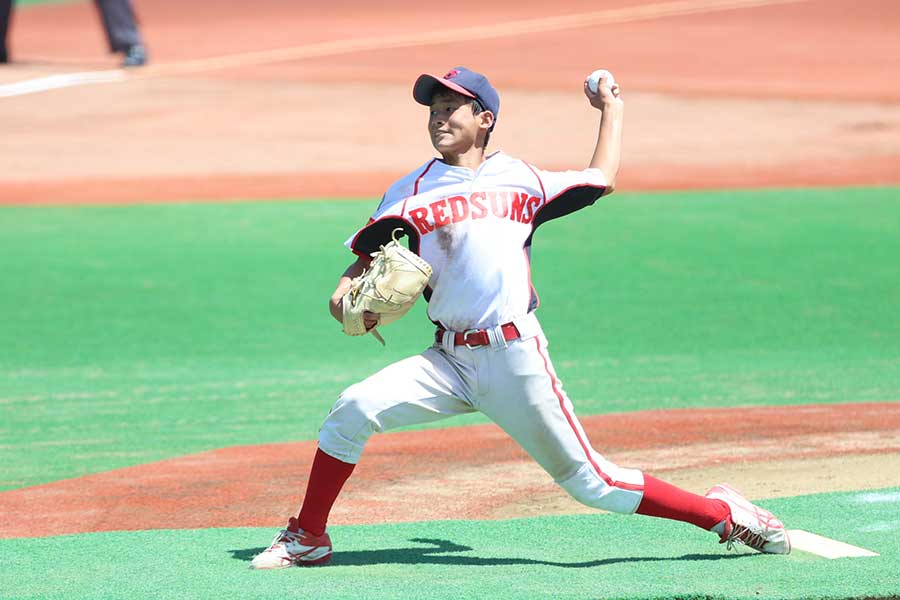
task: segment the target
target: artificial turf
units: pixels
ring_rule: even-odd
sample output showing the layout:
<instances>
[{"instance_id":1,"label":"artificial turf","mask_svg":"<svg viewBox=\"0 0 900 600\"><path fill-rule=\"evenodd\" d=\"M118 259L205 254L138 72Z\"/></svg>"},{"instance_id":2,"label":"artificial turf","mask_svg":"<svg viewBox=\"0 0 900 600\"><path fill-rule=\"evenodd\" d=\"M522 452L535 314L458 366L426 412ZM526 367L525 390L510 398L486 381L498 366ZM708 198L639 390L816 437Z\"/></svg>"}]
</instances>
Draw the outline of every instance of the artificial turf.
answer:
<instances>
[{"instance_id":1,"label":"artificial turf","mask_svg":"<svg viewBox=\"0 0 900 600\"><path fill-rule=\"evenodd\" d=\"M430 342L432 329L423 307L385 330L386 349L370 338L346 338L325 306L338 277L353 256L340 245L369 215L377 201L326 201L61 207L0 207L0 439L0 491L231 445L314 439L323 416L344 387L396 359L422 351ZM664 408L900 400L900 188L857 189L641 194L616 194L577 214L542 226L535 235L532 271L542 302L539 312L557 369L580 414ZM445 422L456 425L482 420L476 415Z\"/></svg>"},{"instance_id":2,"label":"artificial turf","mask_svg":"<svg viewBox=\"0 0 900 600\"><path fill-rule=\"evenodd\" d=\"M120 532L43 538L0 540L0 596L6 600L49 598L60 600L240 598L246 600L280 598L357 599L582 599L715 598L719 599L886 598L900 595L900 488L877 491L815 495L760 502L783 518L790 528L810 531L875 551L881 556L830 560L800 551L787 556L763 555L744 549L729 554L711 534L681 523L641 517L602 514L493 521L450 521L331 528L336 553L330 566L276 571L251 571L248 561L269 543L273 529L223 529Z\"/></svg>"}]
</instances>

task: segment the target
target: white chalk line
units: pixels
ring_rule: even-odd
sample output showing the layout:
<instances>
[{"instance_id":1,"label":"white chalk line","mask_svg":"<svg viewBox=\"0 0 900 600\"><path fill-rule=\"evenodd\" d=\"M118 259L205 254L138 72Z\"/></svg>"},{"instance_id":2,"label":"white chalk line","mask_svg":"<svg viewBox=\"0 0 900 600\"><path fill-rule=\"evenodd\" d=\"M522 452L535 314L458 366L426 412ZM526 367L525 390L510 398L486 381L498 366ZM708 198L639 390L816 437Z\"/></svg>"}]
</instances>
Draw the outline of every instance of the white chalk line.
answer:
<instances>
[{"instance_id":1,"label":"white chalk line","mask_svg":"<svg viewBox=\"0 0 900 600\"><path fill-rule=\"evenodd\" d=\"M863 532L874 532L872 533L900 530L900 521L884 521L882 522L878 522L861 527L858 531Z\"/></svg>"},{"instance_id":2,"label":"white chalk line","mask_svg":"<svg viewBox=\"0 0 900 600\"><path fill-rule=\"evenodd\" d=\"M25 95L33 93L83 85L117 82L127 80L127 75L123 69L70 73L52 75L13 83L0 86L0 98Z\"/></svg>"},{"instance_id":3,"label":"white chalk line","mask_svg":"<svg viewBox=\"0 0 900 600\"><path fill-rule=\"evenodd\" d=\"M868 504L875 503L900 503L900 491L896 492L875 492L860 494L854 497L853 500L858 503Z\"/></svg>"},{"instance_id":4,"label":"white chalk line","mask_svg":"<svg viewBox=\"0 0 900 600\"><path fill-rule=\"evenodd\" d=\"M870 557L880 555L869 550L818 535L802 530L788 530L788 534L791 542L792 550L798 550L814 554L829 559L834 559L854 557Z\"/></svg>"},{"instance_id":5,"label":"white chalk line","mask_svg":"<svg viewBox=\"0 0 900 600\"><path fill-rule=\"evenodd\" d=\"M55 75L0 86L0 97L16 96L87 84L114 82L259 65L360 52L483 40L530 34L556 32L597 26L713 12L735 10L766 6L807 2L811 0L675 0L664 2L560 16L516 20L489 25L324 42L271 50L250 52L143 67L126 73L123 69Z\"/></svg>"},{"instance_id":6,"label":"white chalk line","mask_svg":"<svg viewBox=\"0 0 900 600\"><path fill-rule=\"evenodd\" d=\"M480 26L326 42L286 48L195 60L156 67L166 73L204 71L322 57L364 51L370 51L483 40L538 33L545 33L669 17L772 5L805 2L810 0L677 0L673 1L553 17L544 17Z\"/></svg>"}]
</instances>

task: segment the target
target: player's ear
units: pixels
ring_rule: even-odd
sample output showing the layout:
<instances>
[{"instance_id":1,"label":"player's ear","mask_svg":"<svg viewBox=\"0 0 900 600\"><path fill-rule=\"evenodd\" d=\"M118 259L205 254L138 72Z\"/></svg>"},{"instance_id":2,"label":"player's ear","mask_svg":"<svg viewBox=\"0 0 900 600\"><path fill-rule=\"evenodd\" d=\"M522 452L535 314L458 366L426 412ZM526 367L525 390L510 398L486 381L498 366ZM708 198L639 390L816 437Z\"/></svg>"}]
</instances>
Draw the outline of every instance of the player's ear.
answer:
<instances>
[{"instance_id":1,"label":"player's ear","mask_svg":"<svg viewBox=\"0 0 900 600\"><path fill-rule=\"evenodd\" d=\"M480 113L477 116L479 120L479 128L489 130L493 127L494 121L494 115L491 111L485 110Z\"/></svg>"}]
</instances>

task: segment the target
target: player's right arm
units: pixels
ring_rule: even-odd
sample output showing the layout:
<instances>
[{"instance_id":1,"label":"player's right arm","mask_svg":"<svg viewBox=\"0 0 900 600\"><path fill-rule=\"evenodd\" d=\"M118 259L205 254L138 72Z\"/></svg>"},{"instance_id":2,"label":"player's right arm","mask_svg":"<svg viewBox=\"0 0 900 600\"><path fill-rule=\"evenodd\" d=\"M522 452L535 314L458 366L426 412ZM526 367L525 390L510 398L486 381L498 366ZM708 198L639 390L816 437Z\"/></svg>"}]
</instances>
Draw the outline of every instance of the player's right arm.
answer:
<instances>
[{"instance_id":1,"label":"player's right arm","mask_svg":"<svg viewBox=\"0 0 900 600\"><path fill-rule=\"evenodd\" d=\"M597 143L589 167L600 169L606 178L607 186L604 195L613 193L620 164L622 143L623 103L617 92L613 92L608 85L605 76L600 80L597 94L592 93L586 81L584 91L592 106L601 111L601 120Z\"/></svg>"},{"instance_id":2,"label":"player's right arm","mask_svg":"<svg viewBox=\"0 0 900 600\"><path fill-rule=\"evenodd\" d=\"M372 257L360 255L355 262L348 266L342 275L336 288L329 301L329 309L332 315L338 322L343 323L343 298L350 289L352 280L362 274L371 262ZM372 315L371 319L367 317L365 320L366 327L371 328L377 324L377 315Z\"/></svg>"}]
</instances>

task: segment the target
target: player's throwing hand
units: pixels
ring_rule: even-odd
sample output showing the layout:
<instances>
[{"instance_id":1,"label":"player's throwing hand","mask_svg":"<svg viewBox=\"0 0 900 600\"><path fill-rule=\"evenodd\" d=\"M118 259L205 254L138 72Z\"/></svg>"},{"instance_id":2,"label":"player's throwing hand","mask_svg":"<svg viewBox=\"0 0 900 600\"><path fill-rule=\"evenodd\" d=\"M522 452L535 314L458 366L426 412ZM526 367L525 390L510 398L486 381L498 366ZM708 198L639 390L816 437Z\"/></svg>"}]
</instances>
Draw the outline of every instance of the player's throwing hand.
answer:
<instances>
[{"instance_id":1,"label":"player's throwing hand","mask_svg":"<svg viewBox=\"0 0 900 600\"><path fill-rule=\"evenodd\" d=\"M584 82L584 92L592 106L601 110L607 106L614 104L623 104L620 95L620 87L610 72L606 70L600 69L587 76Z\"/></svg>"}]
</instances>

